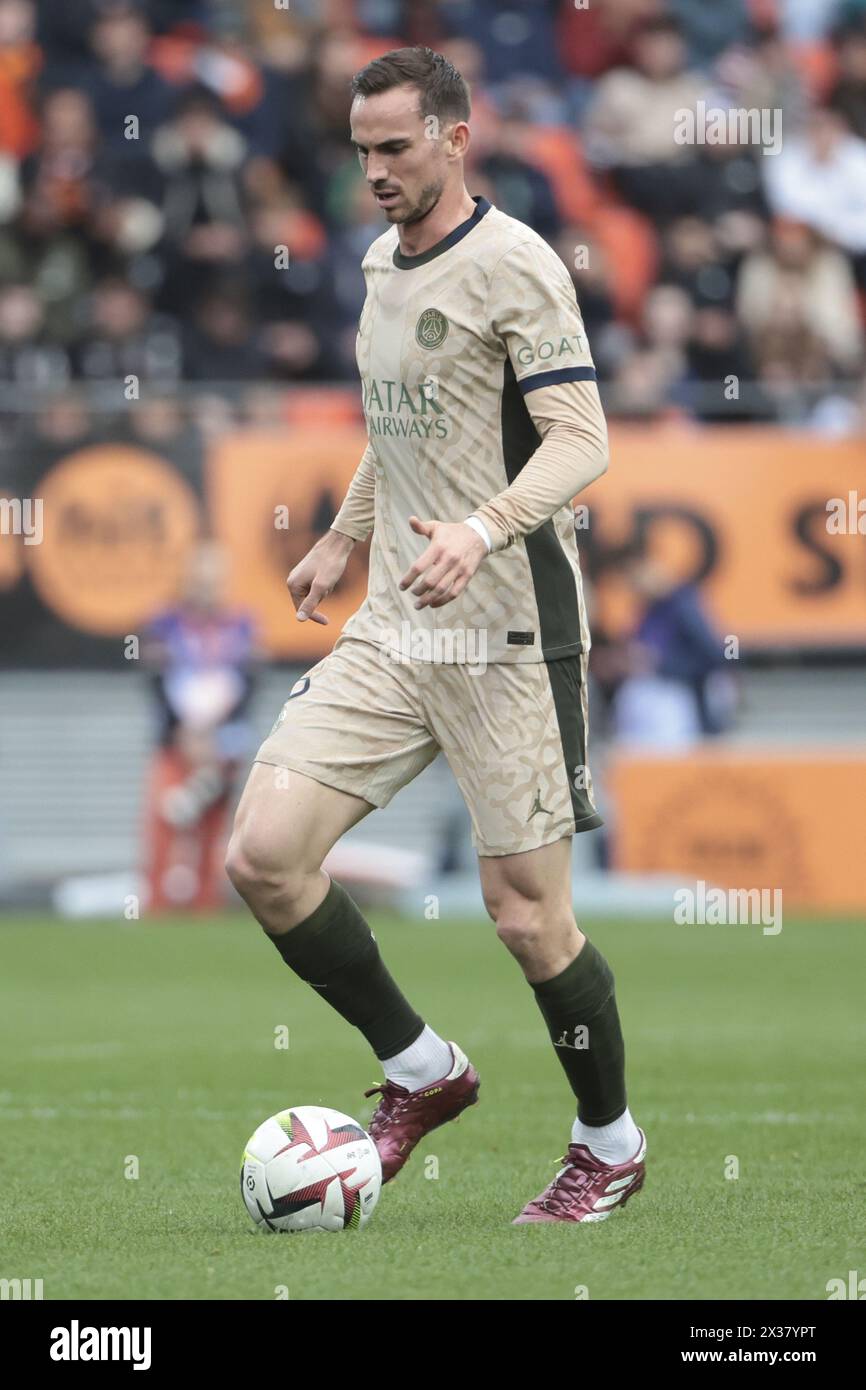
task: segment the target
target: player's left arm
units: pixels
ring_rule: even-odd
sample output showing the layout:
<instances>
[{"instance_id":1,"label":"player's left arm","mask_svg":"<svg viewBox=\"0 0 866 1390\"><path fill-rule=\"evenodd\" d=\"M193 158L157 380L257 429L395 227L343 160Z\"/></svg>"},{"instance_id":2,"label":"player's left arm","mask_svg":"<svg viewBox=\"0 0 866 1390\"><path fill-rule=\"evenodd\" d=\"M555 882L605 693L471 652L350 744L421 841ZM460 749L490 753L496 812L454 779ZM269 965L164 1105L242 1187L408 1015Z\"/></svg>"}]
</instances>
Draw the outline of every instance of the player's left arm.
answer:
<instances>
[{"instance_id":1,"label":"player's left arm","mask_svg":"<svg viewBox=\"0 0 866 1390\"><path fill-rule=\"evenodd\" d=\"M447 523L409 518L413 529L431 542L400 583L403 589L411 587L418 607L440 607L459 596L489 551L499 551L538 528L608 468L608 437L592 360L571 277L555 252L534 240L518 246L502 257L492 277L487 307L493 334L505 347L514 375L514 386L521 396L541 441L510 486L476 509L468 523Z\"/></svg>"},{"instance_id":2,"label":"player's left arm","mask_svg":"<svg viewBox=\"0 0 866 1390\"><path fill-rule=\"evenodd\" d=\"M512 484L473 513L482 521L490 536L493 552L503 549L537 529L607 469L609 456L607 430L597 386L594 382L580 380L539 387L526 394L526 405L541 441Z\"/></svg>"}]
</instances>

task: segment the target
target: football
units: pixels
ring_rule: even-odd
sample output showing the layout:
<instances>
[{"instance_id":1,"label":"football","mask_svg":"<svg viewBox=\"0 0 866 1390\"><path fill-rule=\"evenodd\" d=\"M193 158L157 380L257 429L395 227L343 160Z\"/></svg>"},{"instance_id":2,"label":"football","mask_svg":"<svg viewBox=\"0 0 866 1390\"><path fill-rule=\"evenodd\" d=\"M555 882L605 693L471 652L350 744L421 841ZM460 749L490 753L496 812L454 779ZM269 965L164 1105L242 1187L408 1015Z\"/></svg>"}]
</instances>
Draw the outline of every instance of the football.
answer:
<instances>
[{"instance_id":1,"label":"football","mask_svg":"<svg viewBox=\"0 0 866 1390\"><path fill-rule=\"evenodd\" d=\"M245 1206L256 1226L263 1232L279 1232L359 1230L367 1223L377 1203L382 1183L381 1163L373 1140L354 1119L336 1110L317 1106L294 1106L266 1119L255 1131L244 1149L240 1179Z\"/></svg>"}]
</instances>

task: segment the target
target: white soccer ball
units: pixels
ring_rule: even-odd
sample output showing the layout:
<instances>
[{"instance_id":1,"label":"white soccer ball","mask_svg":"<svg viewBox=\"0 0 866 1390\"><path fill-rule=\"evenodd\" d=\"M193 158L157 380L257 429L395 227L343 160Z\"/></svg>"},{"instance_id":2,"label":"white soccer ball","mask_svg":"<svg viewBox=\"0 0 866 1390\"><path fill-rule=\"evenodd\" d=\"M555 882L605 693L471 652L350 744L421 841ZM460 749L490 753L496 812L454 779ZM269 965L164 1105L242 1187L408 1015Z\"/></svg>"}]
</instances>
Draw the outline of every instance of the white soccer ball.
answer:
<instances>
[{"instance_id":1,"label":"white soccer ball","mask_svg":"<svg viewBox=\"0 0 866 1390\"><path fill-rule=\"evenodd\" d=\"M373 1140L354 1119L335 1110L317 1106L299 1106L283 1110L263 1122L252 1135L244 1151L240 1178L243 1200L251 1217L260 1231L357 1230L366 1225L378 1200L382 1183L381 1162Z\"/></svg>"}]
</instances>

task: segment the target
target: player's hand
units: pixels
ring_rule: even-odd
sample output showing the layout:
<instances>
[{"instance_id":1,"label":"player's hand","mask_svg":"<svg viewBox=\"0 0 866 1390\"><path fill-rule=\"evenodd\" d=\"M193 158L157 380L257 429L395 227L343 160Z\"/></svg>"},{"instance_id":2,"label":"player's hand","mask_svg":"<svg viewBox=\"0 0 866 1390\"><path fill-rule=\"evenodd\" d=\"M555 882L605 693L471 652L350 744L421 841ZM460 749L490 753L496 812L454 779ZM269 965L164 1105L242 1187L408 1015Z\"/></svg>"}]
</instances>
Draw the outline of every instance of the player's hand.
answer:
<instances>
[{"instance_id":1,"label":"player's hand","mask_svg":"<svg viewBox=\"0 0 866 1390\"><path fill-rule=\"evenodd\" d=\"M435 520L423 521L414 515L409 517L409 523L415 533L428 538L429 545L400 581L400 590L410 589L416 597L415 608L438 608L454 600L461 594L488 552L484 542L474 529L464 523L446 523Z\"/></svg>"},{"instance_id":2,"label":"player's hand","mask_svg":"<svg viewBox=\"0 0 866 1390\"><path fill-rule=\"evenodd\" d=\"M287 578L287 586L296 610L297 621L302 622L309 619L322 625L329 625L329 618L317 610L319 603L328 596L341 578L354 543L351 538L330 529L294 568Z\"/></svg>"}]
</instances>

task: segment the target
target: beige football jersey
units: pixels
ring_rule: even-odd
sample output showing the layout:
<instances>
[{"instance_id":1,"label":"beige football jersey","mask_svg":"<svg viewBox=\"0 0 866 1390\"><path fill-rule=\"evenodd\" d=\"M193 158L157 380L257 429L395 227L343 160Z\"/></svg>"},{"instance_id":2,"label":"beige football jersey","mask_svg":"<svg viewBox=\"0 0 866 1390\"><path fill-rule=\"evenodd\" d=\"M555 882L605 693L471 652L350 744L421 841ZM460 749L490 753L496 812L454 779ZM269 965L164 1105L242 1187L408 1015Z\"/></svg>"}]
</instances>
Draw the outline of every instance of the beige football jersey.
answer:
<instances>
[{"instance_id":1,"label":"beige football jersey","mask_svg":"<svg viewBox=\"0 0 866 1390\"><path fill-rule=\"evenodd\" d=\"M554 251L531 229L479 198L473 215L430 250L412 258L401 254L396 226L375 241L363 261L367 290L356 347L369 445L334 527L362 539L369 531L369 505L374 506L368 596L343 632L412 659L433 661L540 662L587 650L589 645L571 498L582 484L562 473L562 458L577 456L549 442L551 460L560 459L559 493L540 524L532 521L532 506L544 490L524 488L511 508L501 494L510 487L521 491L521 472L558 416L585 417L589 455L603 447L604 426L596 387L569 384L595 382L595 372L570 275ZM398 583L428 543L408 526L409 515L459 523L475 512L487 523L495 545L460 597L440 608L415 609L415 598ZM522 513L535 529L519 535ZM533 420L533 401L548 403Z\"/></svg>"}]
</instances>

